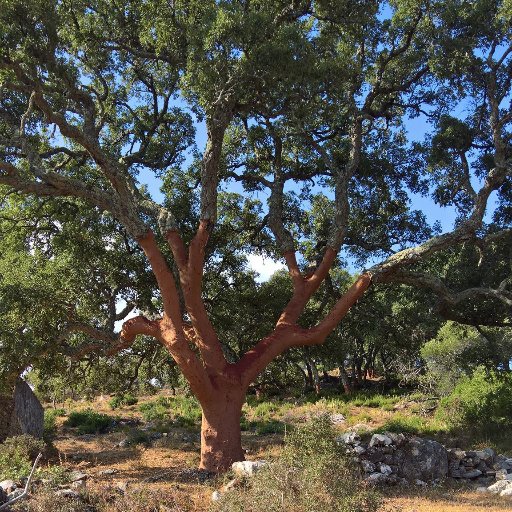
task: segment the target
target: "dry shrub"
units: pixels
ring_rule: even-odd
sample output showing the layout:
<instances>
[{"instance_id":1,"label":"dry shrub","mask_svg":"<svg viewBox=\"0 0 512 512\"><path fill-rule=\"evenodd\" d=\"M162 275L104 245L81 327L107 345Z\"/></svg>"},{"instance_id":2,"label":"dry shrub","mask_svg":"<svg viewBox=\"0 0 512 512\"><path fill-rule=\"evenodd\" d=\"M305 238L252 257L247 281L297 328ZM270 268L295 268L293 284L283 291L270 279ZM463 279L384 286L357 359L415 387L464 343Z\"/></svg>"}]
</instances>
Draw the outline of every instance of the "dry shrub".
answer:
<instances>
[{"instance_id":1,"label":"dry shrub","mask_svg":"<svg viewBox=\"0 0 512 512\"><path fill-rule=\"evenodd\" d=\"M325 510L331 512L375 512L381 502L378 495L363 484L357 471L351 464L343 450L335 441L335 435L328 417L324 416L316 419L292 432L286 439L286 444L281 457L267 466L250 479L246 480L244 485L225 494L212 508L217 512L316 512Z\"/></svg>"},{"instance_id":2,"label":"dry shrub","mask_svg":"<svg viewBox=\"0 0 512 512\"><path fill-rule=\"evenodd\" d=\"M43 489L35 493L26 501L20 503L13 507L13 512L185 512L175 502L171 494L166 492L137 490L129 490L123 494L112 488L106 488L99 492L82 492L79 499L56 496L54 491Z\"/></svg>"}]
</instances>

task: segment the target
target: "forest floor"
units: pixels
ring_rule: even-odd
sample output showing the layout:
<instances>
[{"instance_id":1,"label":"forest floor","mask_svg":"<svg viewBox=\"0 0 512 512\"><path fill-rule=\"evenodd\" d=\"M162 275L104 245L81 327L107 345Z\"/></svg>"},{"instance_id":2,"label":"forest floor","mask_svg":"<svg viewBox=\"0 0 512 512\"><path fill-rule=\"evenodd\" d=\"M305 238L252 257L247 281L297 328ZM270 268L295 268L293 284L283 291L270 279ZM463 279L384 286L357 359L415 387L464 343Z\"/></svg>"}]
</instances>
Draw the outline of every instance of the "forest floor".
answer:
<instances>
[{"instance_id":1,"label":"forest floor","mask_svg":"<svg viewBox=\"0 0 512 512\"><path fill-rule=\"evenodd\" d=\"M137 404L112 410L109 404L109 397L99 398L92 402L74 402L61 405L67 415L58 418L53 443L56 451L47 464L58 464L72 470L78 470L87 474L87 492L114 498L123 490L130 489L132 502L126 510L139 511L133 497L138 495L141 500L149 493L159 494L164 502L173 506L161 511L208 511L212 492L220 487L227 478L203 480L201 473L196 470L199 460L199 418L195 403L191 398L172 398L167 392L156 396L140 398ZM448 446L470 449L491 446L502 452L512 454L510 433L504 433L496 439L486 438L472 439L467 433L462 435L448 432L445 426L432 415L433 405L430 400L418 394L408 395L378 395L360 394L348 399L338 397L257 400L251 397L244 408L242 441L248 459L271 459L279 455L287 427L302 423L313 417L323 414L341 414L347 419L335 427L341 432L349 428L368 433L387 430L414 433L438 439ZM470 484L456 484L452 482L435 488L397 487L386 489L381 512L498 512L511 510L512 506L510 499L480 493ZM116 418L116 429L104 434L79 434L76 429L65 425L66 418L71 412L89 409ZM156 431L163 437L147 442L148 422L152 432ZM174 413L165 410L161 404L175 402L177 407ZM133 444L123 446L128 438Z\"/></svg>"}]
</instances>

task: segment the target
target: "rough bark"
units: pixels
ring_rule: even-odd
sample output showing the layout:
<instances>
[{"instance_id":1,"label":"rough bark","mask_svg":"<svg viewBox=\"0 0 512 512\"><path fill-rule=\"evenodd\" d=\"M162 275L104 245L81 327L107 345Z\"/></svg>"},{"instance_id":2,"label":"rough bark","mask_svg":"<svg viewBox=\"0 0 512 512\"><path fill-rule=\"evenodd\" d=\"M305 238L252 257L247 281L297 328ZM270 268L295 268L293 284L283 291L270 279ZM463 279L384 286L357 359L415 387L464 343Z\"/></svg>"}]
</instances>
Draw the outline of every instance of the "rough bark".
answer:
<instances>
[{"instance_id":1,"label":"rough bark","mask_svg":"<svg viewBox=\"0 0 512 512\"><path fill-rule=\"evenodd\" d=\"M241 388L234 391L230 390L224 390L216 400L202 404L201 453L200 469L216 472L224 471L230 468L232 463L236 461L241 461L245 459L241 443L241 433L240 424L242 407L245 395Z\"/></svg>"},{"instance_id":2,"label":"rough bark","mask_svg":"<svg viewBox=\"0 0 512 512\"><path fill-rule=\"evenodd\" d=\"M44 411L39 401L27 383L21 379L17 381L13 394L5 394L0 397L0 442L2 442L8 437L25 434L40 438L43 434L44 422Z\"/></svg>"}]
</instances>

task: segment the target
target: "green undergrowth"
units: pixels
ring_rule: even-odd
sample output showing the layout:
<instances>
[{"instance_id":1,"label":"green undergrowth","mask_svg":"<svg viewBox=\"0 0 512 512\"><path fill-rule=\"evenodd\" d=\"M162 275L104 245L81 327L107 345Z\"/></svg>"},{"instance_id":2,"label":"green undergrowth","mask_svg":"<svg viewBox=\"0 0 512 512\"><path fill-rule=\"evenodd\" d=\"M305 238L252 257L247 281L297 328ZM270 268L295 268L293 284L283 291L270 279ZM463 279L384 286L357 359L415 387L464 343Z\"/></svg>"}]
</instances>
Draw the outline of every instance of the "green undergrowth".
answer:
<instances>
[{"instance_id":1,"label":"green undergrowth","mask_svg":"<svg viewBox=\"0 0 512 512\"><path fill-rule=\"evenodd\" d=\"M119 394L115 396L109 401L109 405L112 409L116 409L120 407L134 405L138 403L138 398L133 395L134 394L128 393L122 393L124 394Z\"/></svg>"},{"instance_id":2,"label":"green undergrowth","mask_svg":"<svg viewBox=\"0 0 512 512\"><path fill-rule=\"evenodd\" d=\"M87 409L83 411L75 411L70 413L65 423L65 425L72 428L76 428L79 434L84 434L105 433L112 425L114 421L114 418L108 415L102 414L92 410L93 409Z\"/></svg>"},{"instance_id":3,"label":"green undergrowth","mask_svg":"<svg viewBox=\"0 0 512 512\"><path fill-rule=\"evenodd\" d=\"M192 397L178 395L171 397L159 397L156 399L140 405L139 409L145 421L159 423L161 424L171 422L175 425L187 427L192 427L198 425L201 420L201 409L197 400Z\"/></svg>"},{"instance_id":4,"label":"green undergrowth","mask_svg":"<svg viewBox=\"0 0 512 512\"><path fill-rule=\"evenodd\" d=\"M240 486L225 494L211 509L217 512L276 512L286 510L294 510L308 512L328 510L334 512L373 512L377 510L380 503L378 495L362 483L342 448L335 441L336 433L330 423L329 416L325 415L295 429L286 436L284 449L280 457L269 464Z\"/></svg>"}]
</instances>

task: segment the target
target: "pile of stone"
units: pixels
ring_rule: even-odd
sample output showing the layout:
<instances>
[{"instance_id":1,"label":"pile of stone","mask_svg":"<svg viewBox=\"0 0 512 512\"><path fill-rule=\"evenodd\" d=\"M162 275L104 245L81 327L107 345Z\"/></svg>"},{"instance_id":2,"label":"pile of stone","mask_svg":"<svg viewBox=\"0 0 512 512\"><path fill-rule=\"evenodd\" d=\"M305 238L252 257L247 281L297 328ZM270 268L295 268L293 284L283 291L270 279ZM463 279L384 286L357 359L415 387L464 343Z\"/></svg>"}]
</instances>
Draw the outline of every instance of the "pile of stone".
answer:
<instances>
[{"instance_id":1,"label":"pile of stone","mask_svg":"<svg viewBox=\"0 0 512 512\"><path fill-rule=\"evenodd\" d=\"M480 492L493 492L505 496L512 496L512 458L497 454L490 448L477 451L465 451L457 448L448 449L434 440L392 433L374 434L368 443L363 443L360 436L355 432L348 432L337 438L338 442L346 447L347 453L351 454L360 465L367 482L375 484L407 484L412 483L423 486L449 478L474 482Z\"/></svg>"}]
</instances>

